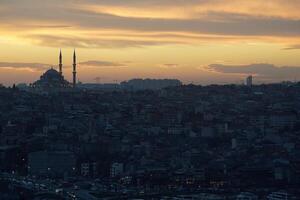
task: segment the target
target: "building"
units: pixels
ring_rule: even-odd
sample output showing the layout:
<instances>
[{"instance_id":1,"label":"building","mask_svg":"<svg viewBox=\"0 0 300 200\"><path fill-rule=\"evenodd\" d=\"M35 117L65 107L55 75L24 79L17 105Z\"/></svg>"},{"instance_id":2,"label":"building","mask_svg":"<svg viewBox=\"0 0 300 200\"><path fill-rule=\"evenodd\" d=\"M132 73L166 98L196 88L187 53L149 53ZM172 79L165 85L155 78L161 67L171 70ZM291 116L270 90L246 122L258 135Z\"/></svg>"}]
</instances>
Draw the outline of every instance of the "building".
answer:
<instances>
[{"instance_id":1,"label":"building","mask_svg":"<svg viewBox=\"0 0 300 200\"><path fill-rule=\"evenodd\" d=\"M97 163L95 162L84 162L86 163L81 163L80 167L81 167L80 171L82 176L89 177L94 177L98 174L97 171Z\"/></svg>"},{"instance_id":2,"label":"building","mask_svg":"<svg viewBox=\"0 0 300 200\"><path fill-rule=\"evenodd\" d=\"M63 177L67 175L71 175L75 173L76 167L76 159L75 155L71 152L65 151L41 151L37 152L33 152L28 155L28 171L30 175L44 176L55 177Z\"/></svg>"},{"instance_id":3,"label":"building","mask_svg":"<svg viewBox=\"0 0 300 200\"><path fill-rule=\"evenodd\" d=\"M34 83L33 82L33 87L39 89L44 89L48 90L51 89L66 88L70 87L70 83L64 79L64 77L59 72L52 68L48 70L41 76L39 80Z\"/></svg>"},{"instance_id":4,"label":"building","mask_svg":"<svg viewBox=\"0 0 300 200\"><path fill-rule=\"evenodd\" d=\"M169 87L174 87L182 85L181 81L180 81L176 79L132 79L128 81L124 81L120 83L120 87L123 89L130 90L158 90Z\"/></svg>"},{"instance_id":5,"label":"building","mask_svg":"<svg viewBox=\"0 0 300 200\"><path fill-rule=\"evenodd\" d=\"M63 73L62 54L60 50L59 59L59 71L55 70L53 67L48 70L41 76L39 80L38 80L32 84L31 85L32 88L39 90L45 90L47 91L52 90L56 90L74 87L76 87L76 80L77 76L76 67L77 66L76 61L76 53L74 49L73 60L73 79L72 83L71 83L64 79Z\"/></svg>"},{"instance_id":6,"label":"building","mask_svg":"<svg viewBox=\"0 0 300 200\"><path fill-rule=\"evenodd\" d=\"M124 167L123 163L113 163L111 167L110 173L111 177L114 177L122 175L124 171Z\"/></svg>"},{"instance_id":7,"label":"building","mask_svg":"<svg viewBox=\"0 0 300 200\"><path fill-rule=\"evenodd\" d=\"M274 192L268 195L267 198L269 200L287 200L291 199L291 196L287 193L283 191L278 191L280 192Z\"/></svg>"},{"instance_id":8,"label":"building","mask_svg":"<svg viewBox=\"0 0 300 200\"><path fill-rule=\"evenodd\" d=\"M258 196L252 193L248 192L243 192L238 195L237 196L236 200L258 200Z\"/></svg>"},{"instance_id":9,"label":"building","mask_svg":"<svg viewBox=\"0 0 300 200\"><path fill-rule=\"evenodd\" d=\"M18 164L20 165L22 164L21 151L19 146L13 145L3 145L5 146L0 146L0 161L1 165L0 166L0 170L3 172L12 172L17 170L18 166Z\"/></svg>"},{"instance_id":10,"label":"building","mask_svg":"<svg viewBox=\"0 0 300 200\"><path fill-rule=\"evenodd\" d=\"M250 77L249 75L246 79L246 86L247 86L251 87L253 84L253 79L252 74Z\"/></svg>"}]
</instances>

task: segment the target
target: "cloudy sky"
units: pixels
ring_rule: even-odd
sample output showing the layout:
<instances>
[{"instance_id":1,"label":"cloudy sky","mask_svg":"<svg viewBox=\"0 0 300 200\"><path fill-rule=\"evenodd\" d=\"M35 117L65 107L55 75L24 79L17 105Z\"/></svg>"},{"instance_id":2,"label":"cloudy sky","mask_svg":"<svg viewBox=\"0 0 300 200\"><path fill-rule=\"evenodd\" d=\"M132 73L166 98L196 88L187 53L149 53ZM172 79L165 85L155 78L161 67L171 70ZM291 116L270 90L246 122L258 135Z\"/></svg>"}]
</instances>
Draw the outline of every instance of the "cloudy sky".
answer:
<instances>
[{"instance_id":1,"label":"cloudy sky","mask_svg":"<svg viewBox=\"0 0 300 200\"><path fill-rule=\"evenodd\" d=\"M71 53L76 48L79 66L79 80L85 82L95 82L96 77L100 78L101 82L109 82L120 81L132 78L177 78L186 83L210 84L239 83L249 74L254 75L257 82L275 82L285 80L300 80L300 0L272 0L268 1L254 0L122 0L0 0L0 82L6 85L23 82L29 83L39 78L42 73L51 66L57 67L59 48L63 52L65 76L69 80L71 76Z\"/></svg>"}]
</instances>

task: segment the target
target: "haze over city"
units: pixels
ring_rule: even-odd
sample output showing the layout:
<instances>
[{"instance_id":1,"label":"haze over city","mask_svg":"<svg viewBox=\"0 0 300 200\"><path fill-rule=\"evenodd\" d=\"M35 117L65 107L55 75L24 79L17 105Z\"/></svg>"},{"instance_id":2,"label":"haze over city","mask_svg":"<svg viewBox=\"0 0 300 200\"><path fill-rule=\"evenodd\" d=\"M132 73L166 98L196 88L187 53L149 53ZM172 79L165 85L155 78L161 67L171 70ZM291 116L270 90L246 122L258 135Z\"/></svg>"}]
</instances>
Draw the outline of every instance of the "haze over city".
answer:
<instances>
[{"instance_id":1,"label":"haze over city","mask_svg":"<svg viewBox=\"0 0 300 200\"><path fill-rule=\"evenodd\" d=\"M296 0L285 1L281 0L265 1L255 0L250 1L226 0L191 0L187 1L177 0L105 0L101 1L91 0L51 0L47 1L33 0L0 0L0 79L2 84L9 85L16 83L31 83L38 79L43 72L53 66L57 68L59 49L62 49L65 74L67 79L71 80L72 53L75 47L78 56L77 61L78 79L83 82L95 82L95 78L99 77L102 83L117 82L134 78L171 78L178 79L185 83L210 84L239 83L249 75L254 75L256 83L280 82L286 80L300 80L300 2Z\"/></svg>"}]
</instances>

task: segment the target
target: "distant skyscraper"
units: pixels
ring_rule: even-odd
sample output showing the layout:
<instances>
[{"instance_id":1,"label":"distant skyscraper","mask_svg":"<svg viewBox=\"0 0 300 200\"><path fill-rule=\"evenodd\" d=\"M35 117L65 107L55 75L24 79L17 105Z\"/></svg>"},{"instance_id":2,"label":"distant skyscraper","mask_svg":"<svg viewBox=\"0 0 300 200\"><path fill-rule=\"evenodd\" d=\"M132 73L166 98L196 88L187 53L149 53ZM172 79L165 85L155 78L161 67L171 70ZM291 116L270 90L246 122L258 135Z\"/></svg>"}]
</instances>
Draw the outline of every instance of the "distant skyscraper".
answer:
<instances>
[{"instance_id":1,"label":"distant skyscraper","mask_svg":"<svg viewBox=\"0 0 300 200\"><path fill-rule=\"evenodd\" d=\"M252 75L251 75L247 77L246 80L246 85L250 87L253 85L253 79Z\"/></svg>"}]
</instances>

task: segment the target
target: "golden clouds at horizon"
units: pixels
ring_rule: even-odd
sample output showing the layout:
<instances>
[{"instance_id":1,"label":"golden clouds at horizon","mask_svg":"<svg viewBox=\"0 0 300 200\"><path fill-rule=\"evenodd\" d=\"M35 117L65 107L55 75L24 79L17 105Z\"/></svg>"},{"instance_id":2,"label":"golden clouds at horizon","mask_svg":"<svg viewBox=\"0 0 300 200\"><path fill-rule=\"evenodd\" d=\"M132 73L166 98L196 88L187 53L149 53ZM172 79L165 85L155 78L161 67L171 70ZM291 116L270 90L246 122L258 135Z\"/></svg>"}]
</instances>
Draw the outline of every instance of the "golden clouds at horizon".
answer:
<instances>
[{"instance_id":1,"label":"golden clouds at horizon","mask_svg":"<svg viewBox=\"0 0 300 200\"><path fill-rule=\"evenodd\" d=\"M110 30L103 30L93 29L89 30L74 28L49 28L44 28L25 29L22 31L16 31L0 29L0 42L10 44L28 44L49 47L66 47L89 48L118 48L137 47L150 46L171 45L173 44L199 46L206 44L246 44L267 43L271 43L283 45L287 47L297 44L300 44L300 37L294 36L285 37L275 36L268 36L226 35L193 33L177 31L172 32L162 31L153 31L149 32L145 31L121 30L114 29Z\"/></svg>"},{"instance_id":2,"label":"golden clouds at horizon","mask_svg":"<svg viewBox=\"0 0 300 200\"><path fill-rule=\"evenodd\" d=\"M300 32L298 27L300 15L298 12L300 5L297 1L291 1L287 3L282 0L265 1L255 0L250 1L226 0L193 0L188 2L178 1L145 1L141 3L137 1L103 1L95 3L95 1L65 1L59 4L49 2L45 3L34 0L25 0L29 3L13 3L6 2L2 8L4 10L5 20L1 20L0 31L2 41L7 41L11 43L26 43L36 45L54 47L107 48L140 47L147 46L177 44L199 45L216 42L224 44L229 43L259 43L263 42L284 44L288 46L298 45ZM30 2L35 3L30 6Z\"/></svg>"},{"instance_id":3,"label":"golden clouds at horizon","mask_svg":"<svg viewBox=\"0 0 300 200\"><path fill-rule=\"evenodd\" d=\"M300 2L296 0L287 1L279 0L268 1L254 0L249 1L233 0L192 0L188 1L174 0L141 0L108 0L98 1L90 0L82 1L78 0L52 1L28 0L19 1L13 0L2 0L0 4L0 62L31 63L57 63L57 50L62 48L67 51L64 57L66 65L70 65L72 48L79 48L81 62L95 60L122 63L129 60L128 67L122 68L115 67L81 68L81 76L84 81L93 81L94 76L102 75L113 81L115 75L118 80L140 77L165 77L178 78L188 81L197 81L197 77L209 81L207 77L211 77L212 80L217 79L216 74L198 69L220 61L233 64L269 63L281 66L289 65L300 66L299 53L300 45ZM15 77L13 73L19 74L17 79L31 81L39 76L40 70L33 72L31 67L17 68L9 66L0 69L11 78ZM3 80L10 81L7 77L2 76ZM294 50L283 51L286 47ZM171 65L178 67L160 67ZM20 78L22 72L25 78ZM237 74L230 77L237 78Z\"/></svg>"}]
</instances>

